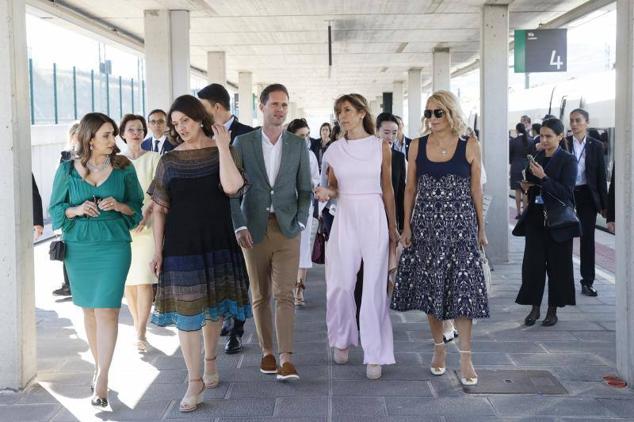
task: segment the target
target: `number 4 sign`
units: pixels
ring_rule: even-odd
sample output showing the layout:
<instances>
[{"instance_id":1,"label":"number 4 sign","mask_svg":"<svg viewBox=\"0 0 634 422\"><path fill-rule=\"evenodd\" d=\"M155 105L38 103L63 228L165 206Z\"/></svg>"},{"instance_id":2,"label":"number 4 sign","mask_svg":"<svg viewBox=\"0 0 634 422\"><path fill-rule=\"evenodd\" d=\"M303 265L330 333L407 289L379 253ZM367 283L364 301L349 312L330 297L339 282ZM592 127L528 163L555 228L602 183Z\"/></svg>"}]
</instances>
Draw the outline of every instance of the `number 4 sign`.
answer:
<instances>
[{"instance_id":1,"label":"number 4 sign","mask_svg":"<svg viewBox=\"0 0 634 422\"><path fill-rule=\"evenodd\" d=\"M567 71L567 29L537 29L535 30L515 30L514 65L514 70L516 73L537 72L563 72Z\"/></svg>"}]
</instances>

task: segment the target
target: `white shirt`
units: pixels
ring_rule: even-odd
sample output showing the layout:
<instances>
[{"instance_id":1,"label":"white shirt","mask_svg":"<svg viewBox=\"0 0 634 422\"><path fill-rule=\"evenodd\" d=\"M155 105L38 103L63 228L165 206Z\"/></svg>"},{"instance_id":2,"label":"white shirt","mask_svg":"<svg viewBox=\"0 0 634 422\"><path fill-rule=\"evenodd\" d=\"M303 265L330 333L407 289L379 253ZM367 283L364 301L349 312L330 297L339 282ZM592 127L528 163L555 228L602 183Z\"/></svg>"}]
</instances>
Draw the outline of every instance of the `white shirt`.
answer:
<instances>
[{"instance_id":1,"label":"white shirt","mask_svg":"<svg viewBox=\"0 0 634 422\"><path fill-rule=\"evenodd\" d=\"M586 137L580 142L573 136L572 143L573 141L574 154L578 164L577 171L576 186L586 185L587 183L585 171L586 165L586 157L587 155L585 150L586 144Z\"/></svg>"},{"instance_id":2,"label":"white shirt","mask_svg":"<svg viewBox=\"0 0 634 422\"><path fill-rule=\"evenodd\" d=\"M226 122L224 123L224 127L228 130L229 130L235 119L235 116L232 115L230 119Z\"/></svg>"},{"instance_id":3,"label":"white shirt","mask_svg":"<svg viewBox=\"0 0 634 422\"><path fill-rule=\"evenodd\" d=\"M155 138L152 134L151 141L151 151L153 151L161 153L164 143L167 139L167 135L164 134L161 138ZM156 142L158 139L158 149L156 146Z\"/></svg>"}]
</instances>

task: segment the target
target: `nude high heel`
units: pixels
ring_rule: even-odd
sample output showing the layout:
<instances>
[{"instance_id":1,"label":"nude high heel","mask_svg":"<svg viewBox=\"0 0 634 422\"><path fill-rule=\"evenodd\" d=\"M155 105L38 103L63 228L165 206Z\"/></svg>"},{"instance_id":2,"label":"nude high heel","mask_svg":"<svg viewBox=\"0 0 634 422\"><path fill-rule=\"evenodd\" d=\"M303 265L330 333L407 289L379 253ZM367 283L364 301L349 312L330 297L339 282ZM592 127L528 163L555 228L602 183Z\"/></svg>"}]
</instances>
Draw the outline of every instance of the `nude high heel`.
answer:
<instances>
[{"instance_id":1,"label":"nude high heel","mask_svg":"<svg viewBox=\"0 0 634 422\"><path fill-rule=\"evenodd\" d=\"M460 382L461 382L463 386L473 386L477 385L478 381L478 379L477 375L474 377L470 377L468 378L463 376L462 367L462 361L461 363L460 378ZM462 350L458 352L461 354L461 358L462 358L464 353L465 354L471 355L471 351L462 351Z\"/></svg>"},{"instance_id":2,"label":"nude high heel","mask_svg":"<svg viewBox=\"0 0 634 422\"><path fill-rule=\"evenodd\" d=\"M437 367L431 366L430 369L431 373L436 376L441 376L445 374L446 372L446 366L444 367ZM444 342L440 342L442 343L434 343L435 348L436 347L446 347Z\"/></svg>"},{"instance_id":3,"label":"nude high heel","mask_svg":"<svg viewBox=\"0 0 634 422\"><path fill-rule=\"evenodd\" d=\"M204 401L204 397L205 385L202 379L200 377L199 379L189 380L189 382L201 382L202 386L200 391L197 395L189 396L185 396L181 401L179 407L179 411L183 413L187 413L195 411L199 407L197 406Z\"/></svg>"},{"instance_id":4,"label":"nude high heel","mask_svg":"<svg viewBox=\"0 0 634 422\"><path fill-rule=\"evenodd\" d=\"M211 389L216 388L219 384L219 374L216 368L216 372L212 373L208 373L205 371L202 379L207 389ZM214 358L205 358L205 362L215 361L217 357L212 357Z\"/></svg>"}]
</instances>

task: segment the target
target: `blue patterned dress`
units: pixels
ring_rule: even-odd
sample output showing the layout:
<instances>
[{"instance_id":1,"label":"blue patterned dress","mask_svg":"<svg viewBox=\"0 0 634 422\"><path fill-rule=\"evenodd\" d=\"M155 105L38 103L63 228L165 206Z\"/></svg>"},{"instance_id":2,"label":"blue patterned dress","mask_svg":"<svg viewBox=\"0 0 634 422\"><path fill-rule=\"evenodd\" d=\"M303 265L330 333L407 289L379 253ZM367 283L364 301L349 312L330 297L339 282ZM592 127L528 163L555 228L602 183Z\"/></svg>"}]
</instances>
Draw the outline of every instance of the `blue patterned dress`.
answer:
<instances>
[{"instance_id":1,"label":"blue patterned dress","mask_svg":"<svg viewBox=\"0 0 634 422\"><path fill-rule=\"evenodd\" d=\"M416 160L417 178L417 195L411 223L412 231L412 245L403 251L398 269L390 308L398 311L421 310L442 321L462 317L473 319L489 317L488 299L480 258L477 236L478 225L471 194L471 170L466 158L467 140L460 139L453 157L448 162L433 162L428 160L426 152L428 137L420 138Z\"/></svg>"},{"instance_id":2,"label":"blue patterned dress","mask_svg":"<svg viewBox=\"0 0 634 422\"><path fill-rule=\"evenodd\" d=\"M162 156L157 167L156 174L148 192L156 203L168 209L164 231L163 266L160 274L152 322L158 326L175 325L179 330L194 331L201 329L207 319L218 320L222 316L244 320L252 315L248 294L248 278L242 252L236 241L231 218L229 199L220 186L218 149L213 147L194 150L174 150Z\"/></svg>"}]
</instances>

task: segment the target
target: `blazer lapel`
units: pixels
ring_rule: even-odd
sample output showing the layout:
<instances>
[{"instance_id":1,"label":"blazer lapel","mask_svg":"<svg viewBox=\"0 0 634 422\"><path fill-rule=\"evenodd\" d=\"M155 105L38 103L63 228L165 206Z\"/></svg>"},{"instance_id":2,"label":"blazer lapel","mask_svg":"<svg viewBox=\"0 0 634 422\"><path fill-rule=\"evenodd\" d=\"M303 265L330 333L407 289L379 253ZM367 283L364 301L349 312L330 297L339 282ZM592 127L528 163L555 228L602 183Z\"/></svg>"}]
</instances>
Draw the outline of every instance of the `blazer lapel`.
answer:
<instances>
[{"instance_id":1,"label":"blazer lapel","mask_svg":"<svg viewBox=\"0 0 634 422\"><path fill-rule=\"evenodd\" d=\"M253 152L257 166L260 170L262 177L266 184L266 185L270 187L268 177L264 160L262 144L262 129L258 129L253 132L252 142Z\"/></svg>"},{"instance_id":2,"label":"blazer lapel","mask_svg":"<svg viewBox=\"0 0 634 422\"><path fill-rule=\"evenodd\" d=\"M279 170L276 177L275 181L274 186L277 184L285 169L285 165L289 160L291 152L289 149L291 144L288 138L288 132L284 131L281 139L282 145L282 152Z\"/></svg>"}]
</instances>

